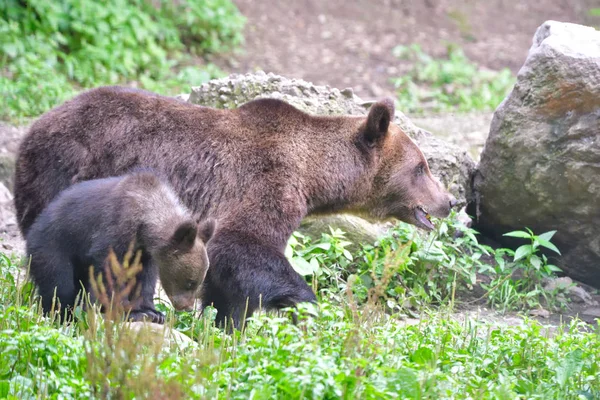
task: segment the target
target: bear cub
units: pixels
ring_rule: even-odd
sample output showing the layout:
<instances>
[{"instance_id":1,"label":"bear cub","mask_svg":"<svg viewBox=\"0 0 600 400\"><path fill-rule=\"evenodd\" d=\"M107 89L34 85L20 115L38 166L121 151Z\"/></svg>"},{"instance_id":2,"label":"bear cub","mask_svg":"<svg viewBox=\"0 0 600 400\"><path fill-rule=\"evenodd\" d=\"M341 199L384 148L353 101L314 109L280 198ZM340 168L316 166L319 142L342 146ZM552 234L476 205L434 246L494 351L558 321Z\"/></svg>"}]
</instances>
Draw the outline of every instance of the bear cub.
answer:
<instances>
[{"instance_id":1,"label":"bear cub","mask_svg":"<svg viewBox=\"0 0 600 400\"><path fill-rule=\"evenodd\" d=\"M120 262L133 242L133 252L141 251L142 270L136 277L136 285L131 293L139 294L139 298L131 299L129 320L147 320L164 324L164 315L155 309L153 299L157 276L175 309L192 309L199 288L205 278L209 264L205 246L214 232L215 224L214 219L208 219L199 224L193 218L190 212L182 205L170 186L151 171L137 171L126 175L86 181L73 185L59 194L38 217L26 236L27 255L31 256L30 274L39 291L45 313L52 311L54 294L62 315L65 309L72 309L81 287L90 292L89 267L94 266L94 275L105 272L104 266L111 248Z\"/></svg>"}]
</instances>

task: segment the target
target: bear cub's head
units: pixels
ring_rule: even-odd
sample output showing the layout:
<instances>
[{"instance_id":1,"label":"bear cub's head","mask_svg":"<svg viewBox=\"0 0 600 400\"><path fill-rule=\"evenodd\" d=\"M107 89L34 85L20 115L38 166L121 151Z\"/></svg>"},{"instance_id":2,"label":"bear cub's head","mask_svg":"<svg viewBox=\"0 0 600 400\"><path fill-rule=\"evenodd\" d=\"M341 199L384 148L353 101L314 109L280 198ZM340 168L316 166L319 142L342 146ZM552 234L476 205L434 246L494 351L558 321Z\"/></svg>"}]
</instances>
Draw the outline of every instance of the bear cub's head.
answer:
<instances>
[{"instance_id":1,"label":"bear cub's head","mask_svg":"<svg viewBox=\"0 0 600 400\"><path fill-rule=\"evenodd\" d=\"M206 244L211 238L214 232L216 223L213 219L207 219L199 224L191 220L180 223L174 230L168 241L154 252L153 257L158 266L159 276L162 286L176 310L191 310L197 297L199 287L203 282L209 267L209 262L206 249Z\"/></svg>"}]
</instances>

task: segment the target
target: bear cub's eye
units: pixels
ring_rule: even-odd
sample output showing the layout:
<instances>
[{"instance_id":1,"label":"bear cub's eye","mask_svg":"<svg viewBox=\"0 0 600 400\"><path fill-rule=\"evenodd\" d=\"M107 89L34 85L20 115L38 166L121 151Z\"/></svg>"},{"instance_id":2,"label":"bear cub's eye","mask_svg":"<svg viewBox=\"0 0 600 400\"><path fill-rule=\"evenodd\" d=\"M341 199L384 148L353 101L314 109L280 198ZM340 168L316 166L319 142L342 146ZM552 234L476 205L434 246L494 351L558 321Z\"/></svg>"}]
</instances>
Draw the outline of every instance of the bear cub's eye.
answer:
<instances>
[{"instance_id":1,"label":"bear cub's eye","mask_svg":"<svg viewBox=\"0 0 600 400\"><path fill-rule=\"evenodd\" d=\"M197 283L196 281L188 281L186 285L186 289L189 290L195 287Z\"/></svg>"}]
</instances>

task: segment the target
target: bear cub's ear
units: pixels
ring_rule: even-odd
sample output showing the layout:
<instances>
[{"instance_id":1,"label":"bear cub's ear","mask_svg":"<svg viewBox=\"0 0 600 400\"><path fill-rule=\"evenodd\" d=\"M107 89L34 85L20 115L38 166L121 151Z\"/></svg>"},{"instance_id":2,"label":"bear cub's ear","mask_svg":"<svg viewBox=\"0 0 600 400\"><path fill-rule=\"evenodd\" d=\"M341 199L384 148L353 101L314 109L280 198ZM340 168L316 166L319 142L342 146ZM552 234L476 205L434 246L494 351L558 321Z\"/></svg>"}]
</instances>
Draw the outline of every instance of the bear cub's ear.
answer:
<instances>
[{"instance_id":1,"label":"bear cub's ear","mask_svg":"<svg viewBox=\"0 0 600 400\"><path fill-rule=\"evenodd\" d=\"M195 243L195 240L198 233L198 226L192 221L187 221L182 223L177 227L170 240L171 245L178 250L183 251L187 251L191 250Z\"/></svg>"},{"instance_id":2,"label":"bear cub's ear","mask_svg":"<svg viewBox=\"0 0 600 400\"><path fill-rule=\"evenodd\" d=\"M390 98L385 98L380 101L372 105L369 112L366 123L366 127L364 134L365 141L369 146L373 146L382 138L386 136L390 122L394 119L395 110L394 101Z\"/></svg>"},{"instance_id":3,"label":"bear cub's ear","mask_svg":"<svg viewBox=\"0 0 600 400\"><path fill-rule=\"evenodd\" d=\"M216 222L214 219L210 218L200 223L198 229L198 237L205 243L207 243L212 237L216 228Z\"/></svg>"}]
</instances>

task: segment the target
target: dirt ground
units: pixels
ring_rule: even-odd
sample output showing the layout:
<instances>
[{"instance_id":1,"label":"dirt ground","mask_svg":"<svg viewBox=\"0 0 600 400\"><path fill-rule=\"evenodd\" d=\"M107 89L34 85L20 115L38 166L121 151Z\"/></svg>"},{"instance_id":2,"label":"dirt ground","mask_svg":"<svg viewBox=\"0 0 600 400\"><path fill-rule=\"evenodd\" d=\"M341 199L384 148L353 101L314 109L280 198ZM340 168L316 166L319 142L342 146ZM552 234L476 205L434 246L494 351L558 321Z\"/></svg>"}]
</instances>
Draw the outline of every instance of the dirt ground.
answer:
<instances>
[{"instance_id":1,"label":"dirt ground","mask_svg":"<svg viewBox=\"0 0 600 400\"><path fill-rule=\"evenodd\" d=\"M215 60L224 71L242 73L258 70L306 80L318 84L341 88L352 87L356 94L366 100L394 95L394 87L391 79L401 75L410 68L409 64L393 56L392 49L398 45L419 44L426 53L443 58L448 42L460 45L471 60L486 68L499 70L508 67L516 74L525 60L536 29L547 19L600 26L600 18L588 16L588 11L594 7L600 7L600 0L543 0L523 2L516 0L315 0L280 1L274 0L233 0L247 19L244 35L245 43L240 53ZM409 115L417 125L453 143L463 145L477 161L485 142L492 116L492 112L478 112L469 114L451 114L423 116Z\"/></svg>"},{"instance_id":2,"label":"dirt ground","mask_svg":"<svg viewBox=\"0 0 600 400\"><path fill-rule=\"evenodd\" d=\"M509 68L516 73L524 61L536 28L548 19L588 24L599 23L586 15L591 7L600 7L600 0L544 0L530 1L508 0L313 0L280 1L276 0L233 0L247 19L244 52L230 60L218 62L227 71L244 73L257 69L307 80L316 84L329 85L340 88L352 87L359 97L368 98L394 94L390 78L401 74L408 67L392 55L392 49L398 45L418 44L431 55L444 56L447 42L459 44L470 58L483 66L493 69Z\"/></svg>"}]
</instances>

